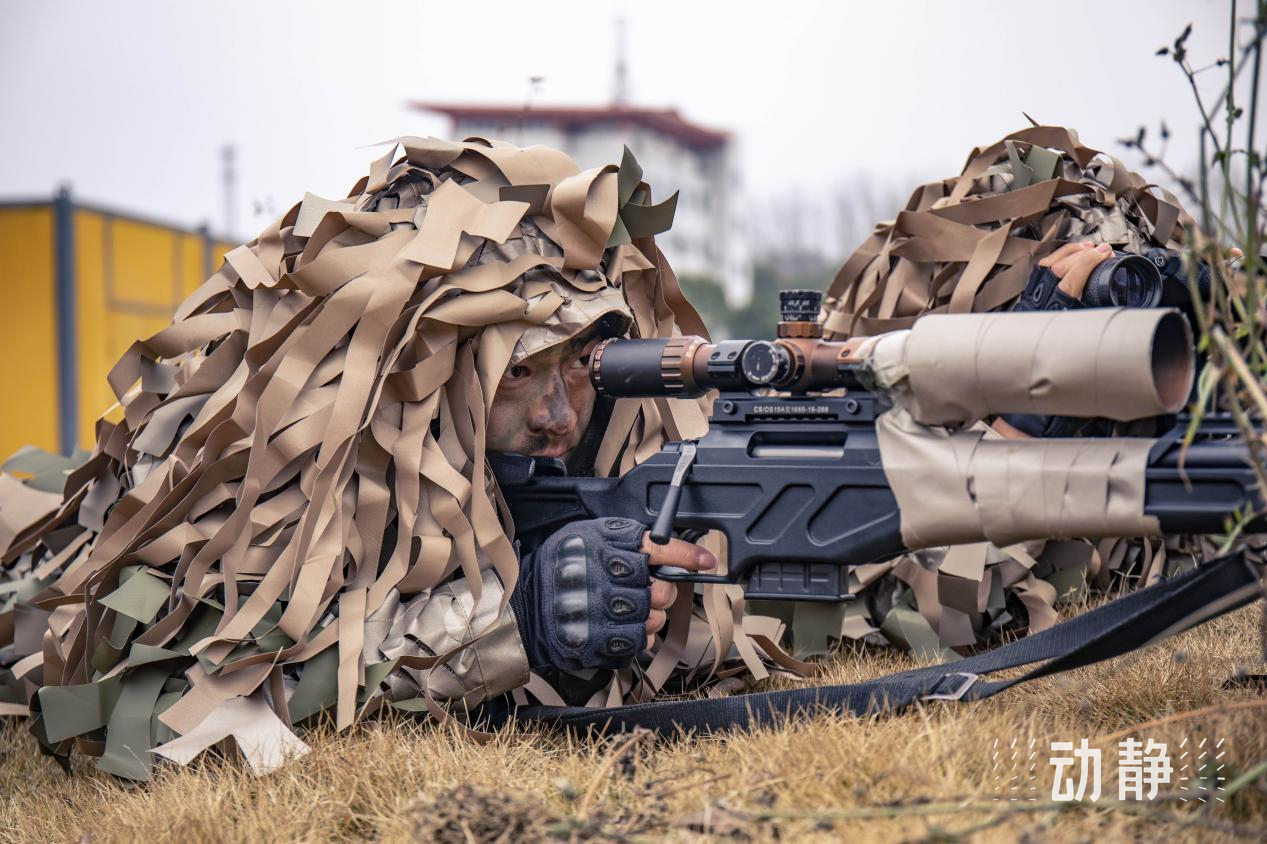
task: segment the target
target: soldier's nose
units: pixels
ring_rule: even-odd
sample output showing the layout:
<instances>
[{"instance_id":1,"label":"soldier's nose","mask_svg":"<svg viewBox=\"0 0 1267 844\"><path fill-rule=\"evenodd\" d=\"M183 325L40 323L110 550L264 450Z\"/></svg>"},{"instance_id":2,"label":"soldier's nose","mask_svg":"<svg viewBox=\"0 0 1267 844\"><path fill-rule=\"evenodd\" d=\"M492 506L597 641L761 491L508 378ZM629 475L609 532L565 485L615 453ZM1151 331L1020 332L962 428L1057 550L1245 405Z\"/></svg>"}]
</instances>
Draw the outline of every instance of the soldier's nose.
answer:
<instances>
[{"instance_id":1,"label":"soldier's nose","mask_svg":"<svg viewBox=\"0 0 1267 844\"><path fill-rule=\"evenodd\" d=\"M534 403L528 423L532 429L545 432L556 436L561 436L570 433L576 426L578 418L575 410L572 406L567 388L562 378L556 378L545 393Z\"/></svg>"}]
</instances>

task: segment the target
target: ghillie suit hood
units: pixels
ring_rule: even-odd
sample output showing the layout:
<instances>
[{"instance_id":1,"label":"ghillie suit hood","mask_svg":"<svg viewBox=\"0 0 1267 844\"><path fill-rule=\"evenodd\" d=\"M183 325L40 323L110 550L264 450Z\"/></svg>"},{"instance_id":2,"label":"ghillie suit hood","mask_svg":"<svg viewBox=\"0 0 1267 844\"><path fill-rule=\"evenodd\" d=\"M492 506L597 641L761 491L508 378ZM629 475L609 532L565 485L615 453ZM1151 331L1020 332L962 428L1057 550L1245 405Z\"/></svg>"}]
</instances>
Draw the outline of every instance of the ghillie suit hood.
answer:
<instances>
[{"instance_id":1,"label":"ghillie suit hood","mask_svg":"<svg viewBox=\"0 0 1267 844\"><path fill-rule=\"evenodd\" d=\"M881 222L847 260L828 289L824 335L836 340L907 328L925 314L1006 310L1022 292L1033 265L1066 242L1090 241L1141 254L1153 245L1179 249L1192 220L1174 197L1112 157L1083 145L1074 130L1036 125L971 152L961 175L918 186L895 221ZM1038 542L1000 548L985 543L921 551L851 570L851 591L861 599L841 607L799 605L785 616L791 623L798 656L821 652L838 639L879 639L899 647L948 657L950 648L969 648L996 640L1004 632L1036 632L1055 624L1057 597L1152 583L1176 565L1187 565L1213 550L1203 539L1171 539Z\"/></svg>"},{"instance_id":2,"label":"ghillie suit hood","mask_svg":"<svg viewBox=\"0 0 1267 844\"><path fill-rule=\"evenodd\" d=\"M119 404L99 422L92 458L67 476L63 496L43 494L2 475L0 644L7 647L9 713L31 708L43 746L64 756L73 746L98 757L102 769L139 780L149 776L153 750L184 760L229 734L261 769L298 744L288 727L328 707L340 729L385 703L438 714L522 686L548 702L554 693L529 671L507 604L519 566L484 451L487 414L507 365L616 313L642 338L704 331L652 236L668 227L675 198L654 206L635 159L583 172L560 151L473 139L463 143L405 137L340 202L309 195L252 242L227 253L223 267L181 305L170 327L133 345L108 376ZM699 436L707 423L696 401L650 400L619 404L596 451L595 474L617 474L658 450L666 437ZM649 697L679 666L716 668L735 640L746 643L734 594L717 592L699 613L715 635L686 641L691 602L677 608L679 632L643 675L616 674L604 695Z\"/></svg>"},{"instance_id":3,"label":"ghillie suit hood","mask_svg":"<svg viewBox=\"0 0 1267 844\"><path fill-rule=\"evenodd\" d=\"M879 222L870 237L854 251L837 274L828 290L826 332L836 339L908 328L923 314L980 312L1006 309L1021 294L1033 265L1065 243L1084 241L1113 244L1116 248L1141 254L1153 245L1178 249L1192 220L1171 193L1151 183L1115 158L1081 144L1073 129L1034 125L987 147L973 150L960 176L920 185L894 221Z\"/></svg>"}]
</instances>

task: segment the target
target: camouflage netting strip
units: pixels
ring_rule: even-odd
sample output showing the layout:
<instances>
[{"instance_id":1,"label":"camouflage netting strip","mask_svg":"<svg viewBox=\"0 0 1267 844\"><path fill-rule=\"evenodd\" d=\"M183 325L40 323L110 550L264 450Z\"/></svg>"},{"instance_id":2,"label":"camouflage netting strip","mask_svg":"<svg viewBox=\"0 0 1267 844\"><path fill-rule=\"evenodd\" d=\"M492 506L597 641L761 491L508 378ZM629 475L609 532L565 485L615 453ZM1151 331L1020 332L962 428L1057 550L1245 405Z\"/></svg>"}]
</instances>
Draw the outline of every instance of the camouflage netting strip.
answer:
<instances>
[{"instance_id":1,"label":"camouflage netting strip","mask_svg":"<svg viewBox=\"0 0 1267 844\"><path fill-rule=\"evenodd\" d=\"M925 314L983 312L1007 308L1022 291L1033 264L1066 242L1104 242L1139 253L1155 245L1178 249L1192 220L1174 196L1126 168L1121 161L1082 144L1072 129L1033 125L986 147L973 150L961 175L919 186L895 221L879 223L870 237L848 258L832 282L825 301L825 337L838 340L909 328ZM1204 538L1174 537L1168 539L1034 542L1000 548L984 543L921 551L850 571L850 589L859 599L843 607L799 605L780 614L792 625L797 656L822 653L837 639L879 641L926 654L954 658L954 651L995 641L1002 632L1037 632L1055 624L1057 597L1150 584L1171 570L1212 556L1215 547ZM761 611L776 611L763 602Z\"/></svg>"},{"instance_id":2,"label":"camouflage netting strip","mask_svg":"<svg viewBox=\"0 0 1267 844\"><path fill-rule=\"evenodd\" d=\"M62 756L77 748L120 777L148 778L155 748L180 761L231 734L256 769L266 770L297 745L289 726L330 708L340 729L391 702L438 716L519 684L545 702L558 696L529 672L506 606L518 566L485 457L485 417L506 364L546 342L579 330L612 298L631 315L635 337L704 331L652 237L671 221L673 200L654 206L634 158L583 172L559 151L472 139L462 143L404 137L341 202L309 196L252 242L230 251L222 268L181 305L170 327L133 345L108 376L119 404L97 423L98 442L89 460L64 478L64 499L0 475L0 654L8 665L2 713L32 709L33 729L45 747ZM723 659L736 647L751 673L766 675L758 651L780 636L777 621L742 618L742 597L720 586L696 609L685 589L649 670L617 672L593 704L648 698L678 669L724 676ZM597 473L620 473L658 450L665 437L700 435L706 419L695 401L621 402L598 450Z\"/></svg>"}]
</instances>

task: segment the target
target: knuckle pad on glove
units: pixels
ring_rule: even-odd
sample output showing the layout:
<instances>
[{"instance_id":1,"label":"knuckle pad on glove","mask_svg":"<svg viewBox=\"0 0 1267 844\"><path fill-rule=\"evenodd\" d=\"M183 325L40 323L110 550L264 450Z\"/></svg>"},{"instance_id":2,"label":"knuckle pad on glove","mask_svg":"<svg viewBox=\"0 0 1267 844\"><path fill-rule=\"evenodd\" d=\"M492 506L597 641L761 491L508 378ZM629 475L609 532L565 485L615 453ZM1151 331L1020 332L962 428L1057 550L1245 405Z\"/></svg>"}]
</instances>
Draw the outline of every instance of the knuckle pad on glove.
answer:
<instances>
[{"instance_id":1,"label":"knuckle pad on glove","mask_svg":"<svg viewBox=\"0 0 1267 844\"><path fill-rule=\"evenodd\" d=\"M647 589L613 587L605 591L604 601L607 617L617 623L626 623L633 619L645 619L650 611L650 595Z\"/></svg>"},{"instance_id":2,"label":"knuckle pad on glove","mask_svg":"<svg viewBox=\"0 0 1267 844\"><path fill-rule=\"evenodd\" d=\"M644 647L646 642L646 624L637 625L625 625L613 627L608 630L602 642L598 643L602 653L620 662L607 664L600 667L620 667Z\"/></svg>"},{"instance_id":3,"label":"knuckle pad on glove","mask_svg":"<svg viewBox=\"0 0 1267 844\"><path fill-rule=\"evenodd\" d=\"M1013 306L1012 311L1041 311L1079 309L1083 306L1081 302L1060 290L1060 274L1048 267L1034 266L1024 289Z\"/></svg>"},{"instance_id":4,"label":"knuckle pad on glove","mask_svg":"<svg viewBox=\"0 0 1267 844\"><path fill-rule=\"evenodd\" d=\"M542 546L538 558L536 609L542 614L540 623L550 664L565 670L624 667L642 648L646 639L646 624L650 609L649 579L647 557L639 551L645 526L628 519L608 518L576 522L553 534Z\"/></svg>"}]
</instances>

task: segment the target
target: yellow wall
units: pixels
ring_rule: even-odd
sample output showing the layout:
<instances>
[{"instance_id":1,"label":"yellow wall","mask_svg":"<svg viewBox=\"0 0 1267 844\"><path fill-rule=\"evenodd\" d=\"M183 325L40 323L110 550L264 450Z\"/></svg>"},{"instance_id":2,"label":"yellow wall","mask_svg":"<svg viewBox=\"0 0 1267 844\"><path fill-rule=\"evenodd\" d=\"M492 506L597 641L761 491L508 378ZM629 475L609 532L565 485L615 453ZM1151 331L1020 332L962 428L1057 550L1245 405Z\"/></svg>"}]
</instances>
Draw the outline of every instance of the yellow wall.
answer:
<instances>
[{"instance_id":1,"label":"yellow wall","mask_svg":"<svg viewBox=\"0 0 1267 844\"><path fill-rule=\"evenodd\" d=\"M53 450L57 448L57 400L56 312L54 267L53 213L50 206L0 208L0 390L0 462L23 445L30 444Z\"/></svg>"},{"instance_id":2,"label":"yellow wall","mask_svg":"<svg viewBox=\"0 0 1267 844\"><path fill-rule=\"evenodd\" d=\"M176 307L205 280L204 241L201 235L79 208L75 219L79 338L79 445L91 448L96 419L116 401L105 376L134 340L147 338L167 326ZM231 246L223 243L212 243L215 268Z\"/></svg>"},{"instance_id":3,"label":"yellow wall","mask_svg":"<svg viewBox=\"0 0 1267 844\"><path fill-rule=\"evenodd\" d=\"M58 451L58 377L75 379L78 404L78 446L92 448L96 420L116 402L105 376L134 340L146 338L168 325L176 306L205 280L207 267L217 268L232 244L211 242L212 262L205 261L205 240L200 234L86 208L76 208L73 220L76 342L76 373L58 373L57 353L54 218L49 204L0 210L0 367L0 461L26 443Z\"/></svg>"},{"instance_id":4,"label":"yellow wall","mask_svg":"<svg viewBox=\"0 0 1267 844\"><path fill-rule=\"evenodd\" d=\"M79 445L89 447L93 440L95 419L115 402L106 380L107 373L135 339L151 336L170 322L170 315L178 303L182 279L175 277L182 264L178 243L180 236L158 227L81 209L75 213L75 248L78 342Z\"/></svg>"}]
</instances>

